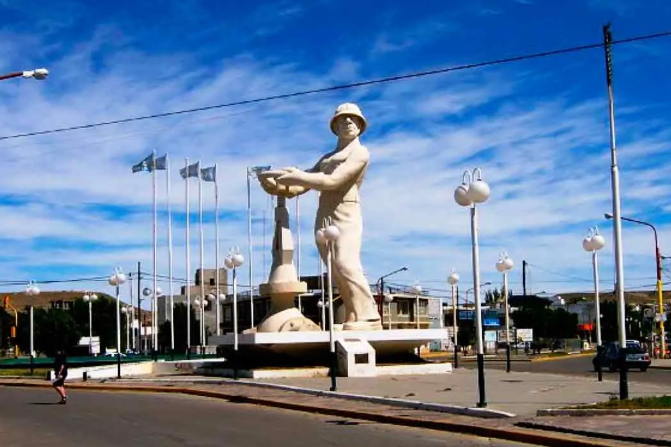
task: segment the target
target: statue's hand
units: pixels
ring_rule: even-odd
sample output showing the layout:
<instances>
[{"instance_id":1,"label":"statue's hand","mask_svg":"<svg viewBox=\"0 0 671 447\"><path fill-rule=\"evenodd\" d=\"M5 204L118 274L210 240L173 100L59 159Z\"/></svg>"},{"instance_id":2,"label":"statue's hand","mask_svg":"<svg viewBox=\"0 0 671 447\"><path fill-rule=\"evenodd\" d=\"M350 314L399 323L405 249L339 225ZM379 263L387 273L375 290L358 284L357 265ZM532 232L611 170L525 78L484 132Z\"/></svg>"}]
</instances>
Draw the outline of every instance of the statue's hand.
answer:
<instances>
[{"instance_id":1,"label":"statue's hand","mask_svg":"<svg viewBox=\"0 0 671 447\"><path fill-rule=\"evenodd\" d=\"M279 191L279 186L274 178L263 177L259 177L259 181L263 190L267 193L273 195L277 195Z\"/></svg>"},{"instance_id":2,"label":"statue's hand","mask_svg":"<svg viewBox=\"0 0 671 447\"><path fill-rule=\"evenodd\" d=\"M276 179L278 184L282 185L287 186L301 185L304 180L305 172L297 168L291 167L281 169L286 172L286 173Z\"/></svg>"}]
</instances>

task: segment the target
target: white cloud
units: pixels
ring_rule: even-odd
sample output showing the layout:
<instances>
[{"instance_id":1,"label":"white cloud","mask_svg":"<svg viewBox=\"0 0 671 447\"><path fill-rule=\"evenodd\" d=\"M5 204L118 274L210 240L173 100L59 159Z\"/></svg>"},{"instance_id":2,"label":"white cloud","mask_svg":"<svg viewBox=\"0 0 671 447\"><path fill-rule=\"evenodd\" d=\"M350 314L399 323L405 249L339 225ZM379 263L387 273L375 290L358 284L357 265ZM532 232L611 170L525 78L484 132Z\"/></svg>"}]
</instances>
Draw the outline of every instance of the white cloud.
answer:
<instances>
[{"instance_id":1,"label":"white cloud","mask_svg":"<svg viewBox=\"0 0 671 447\"><path fill-rule=\"evenodd\" d=\"M71 275L76 270L105 274L118 265L131 269L139 261L151 269L151 175L130 173L130 167L155 149L172 157L172 201L175 218L175 272L184 277L184 181L176 174L186 158L219 164L221 178L222 256L230 245L240 245L246 253L246 167L260 164L309 166L335 143L327 123L337 103L351 100L360 103L371 125L363 139L373 157L362 193L365 219L364 264L370 280L406 264L411 269L394 280L406 283L418 279L439 288L451 267L459 268L464 286L470 281L470 242L468 210L457 206L451 197L464 169L481 165L493 197L479 208L483 279L498 284L500 277L492 269L500 251L507 250L517 262L512 284L517 292L522 258L531 263L532 291L590 290L590 261L579 245L584 234L610 207L608 136L602 98L576 97L561 88L546 96L527 95L528 87L546 87L547 77L517 70L499 69L449 75L181 116L24 139L0 141L5 161L0 187L3 192L0 231L8 241L0 266L6 274L21 279ZM312 88L357 78L360 68L356 61L343 56L323 72L309 70L297 63L275 64L249 53L216 61L207 70L187 54L155 55L121 45L104 51L103 70L92 61L114 34L113 28L104 28L54 64L53 75L46 83L22 83L1 93L0 114L4 135L201 106ZM650 212L650 199L669 209L668 162L661 157L669 148L663 117L655 127L643 127L641 111L620 112L623 209L626 213ZM650 241L645 229L626 227L625 234L627 276L644 279L651 272ZM254 182L253 190L256 284L262 279L262 210L266 209L266 251L271 239L269 201ZM301 198L303 272L315 273L317 263L311 240L316 193ZM408 48L449 29L420 24L374 50ZM214 260L211 186L204 191L208 267ZM161 218L159 272L167 272L165 221ZM603 252L603 279L613 279L610 245ZM192 266L197 266L197 224L192 227ZM671 228L661 226L662 247L671 245ZM165 177L159 173L160 206L163 211ZM191 183L192 214L197 208L197 187ZM588 279L572 282L566 276ZM21 52L19 43L10 59ZM158 79L151 75L160 66Z\"/></svg>"}]
</instances>

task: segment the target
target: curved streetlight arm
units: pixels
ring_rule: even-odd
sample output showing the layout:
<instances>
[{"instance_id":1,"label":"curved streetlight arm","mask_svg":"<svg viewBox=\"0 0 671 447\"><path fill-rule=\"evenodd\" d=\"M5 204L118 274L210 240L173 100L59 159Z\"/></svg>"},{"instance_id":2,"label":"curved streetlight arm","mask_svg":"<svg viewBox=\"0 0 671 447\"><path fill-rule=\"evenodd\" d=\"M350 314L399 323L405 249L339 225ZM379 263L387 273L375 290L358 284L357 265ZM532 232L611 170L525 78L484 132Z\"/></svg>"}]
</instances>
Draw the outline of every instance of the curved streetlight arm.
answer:
<instances>
[{"instance_id":1,"label":"curved streetlight arm","mask_svg":"<svg viewBox=\"0 0 671 447\"><path fill-rule=\"evenodd\" d=\"M380 277L376 283L377 284L382 284L384 279L385 278L400 272L403 271L407 271L408 269L407 267L403 267L398 269ZM380 292L384 294L384 290L380 290L382 291Z\"/></svg>"},{"instance_id":2,"label":"curved streetlight arm","mask_svg":"<svg viewBox=\"0 0 671 447\"><path fill-rule=\"evenodd\" d=\"M657 281L662 279L661 253L659 248L658 237L658 233L656 227L651 223L636 219L627 217L620 216L621 220L623 220L635 223L649 227L653 230L655 243L656 254ZM604 216L607 219L612 219L613 215L610 213L605 213Z\"/></svg>"},{"instance_id":3,"label":"curved streetlight arm","mask_svg":"<svg viewBox=\"0 0 671 447\"><path fill-rule=\"evenodd\" d=\"M7 74L3 75L0 75L0 81L19 77L23 76L23 72L15 72Z\"/></svg>"}]
</instances>

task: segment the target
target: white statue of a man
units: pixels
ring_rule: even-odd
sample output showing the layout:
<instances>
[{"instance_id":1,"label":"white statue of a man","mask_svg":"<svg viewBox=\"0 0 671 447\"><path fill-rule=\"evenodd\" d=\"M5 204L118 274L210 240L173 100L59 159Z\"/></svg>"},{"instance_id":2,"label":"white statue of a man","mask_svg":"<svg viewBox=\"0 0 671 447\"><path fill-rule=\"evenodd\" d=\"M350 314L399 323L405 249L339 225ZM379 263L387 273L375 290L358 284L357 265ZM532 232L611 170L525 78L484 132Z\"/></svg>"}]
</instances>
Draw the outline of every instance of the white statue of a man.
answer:
<instances>
[{"instance_id":1,"label":"white statue of a man","mask_svg":"<svg viewBox=\"0 0 671 447\"><path fill-rule=\"evenodd\" d=\"M338 136L336 148L323 156L319 160L311 169L304 171L293 167L284 169L285 173L276 178L260 177L259 179L264 190L270 194L291 198L314 189L320 192L319 204L315 224L315 231L323 226L326 218L339 228L341 234L334 244L333 275L345 307L346 316L343 328L347 330L362 330L381 329L380 316L364 274L360 256L362 237L362 217L359 191L369 163L369 151L361 143L358 137L366 131L367 121L356 104L346 103L338 107L330 123L331 131ZM320 255L326 263L326 246L317 242Z\"/></svg>"}]
</instances>

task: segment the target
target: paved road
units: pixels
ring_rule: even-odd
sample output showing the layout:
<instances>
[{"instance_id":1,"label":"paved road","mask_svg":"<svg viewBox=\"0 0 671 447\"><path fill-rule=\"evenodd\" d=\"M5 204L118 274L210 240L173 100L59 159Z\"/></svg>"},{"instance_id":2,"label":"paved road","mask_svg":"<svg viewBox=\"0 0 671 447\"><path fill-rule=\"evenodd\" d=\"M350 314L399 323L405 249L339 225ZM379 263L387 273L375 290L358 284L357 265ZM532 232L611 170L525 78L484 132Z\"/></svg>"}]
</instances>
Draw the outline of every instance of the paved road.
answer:
<instances>
[{"instance_id":1,"label":"paved road","mask_svg":"<svg viewBox=\"0 0 671 447\"><path fill-rule=\"evenodd\" d=\"M596 377L591 361L592 357L570 357L547 361L535 362L513 362L511 366L513 371L524 372L547 373L573 375L587 377ZM630 371L628 375L628 380L648 383L661 384L671 384L671 370L649 369L643 373L636 370ZM506 365L505 361L497 361L495 362L487 361L485 365L485 369L505 369ZM604 379L614 380L618 380L619 372L611 373L606 370L603 372ZM476 368L475 362L463 362L459 365L469 368Z\"/></svg>"},{"instance_id":2,"label":"paved road","mask_svg":"<svg viewBox=\"0 0 671 447\"><path fill-rule=\"evenodd\" d=\"M107 447L129 445L148 447L196 446L241 447L271 446L312 447L316 446L381 447L420 445L424 446L471 447L479 446L512 447L520 444L428 430L413 429L375 423L273 409L206 398L176 395L142 394L114 392L73 391L66 406L54 405L57 397L53 390L10 388L0 387L0 444L4 447L70 447L74 446Z\"/></svg>"}]
</instances>

